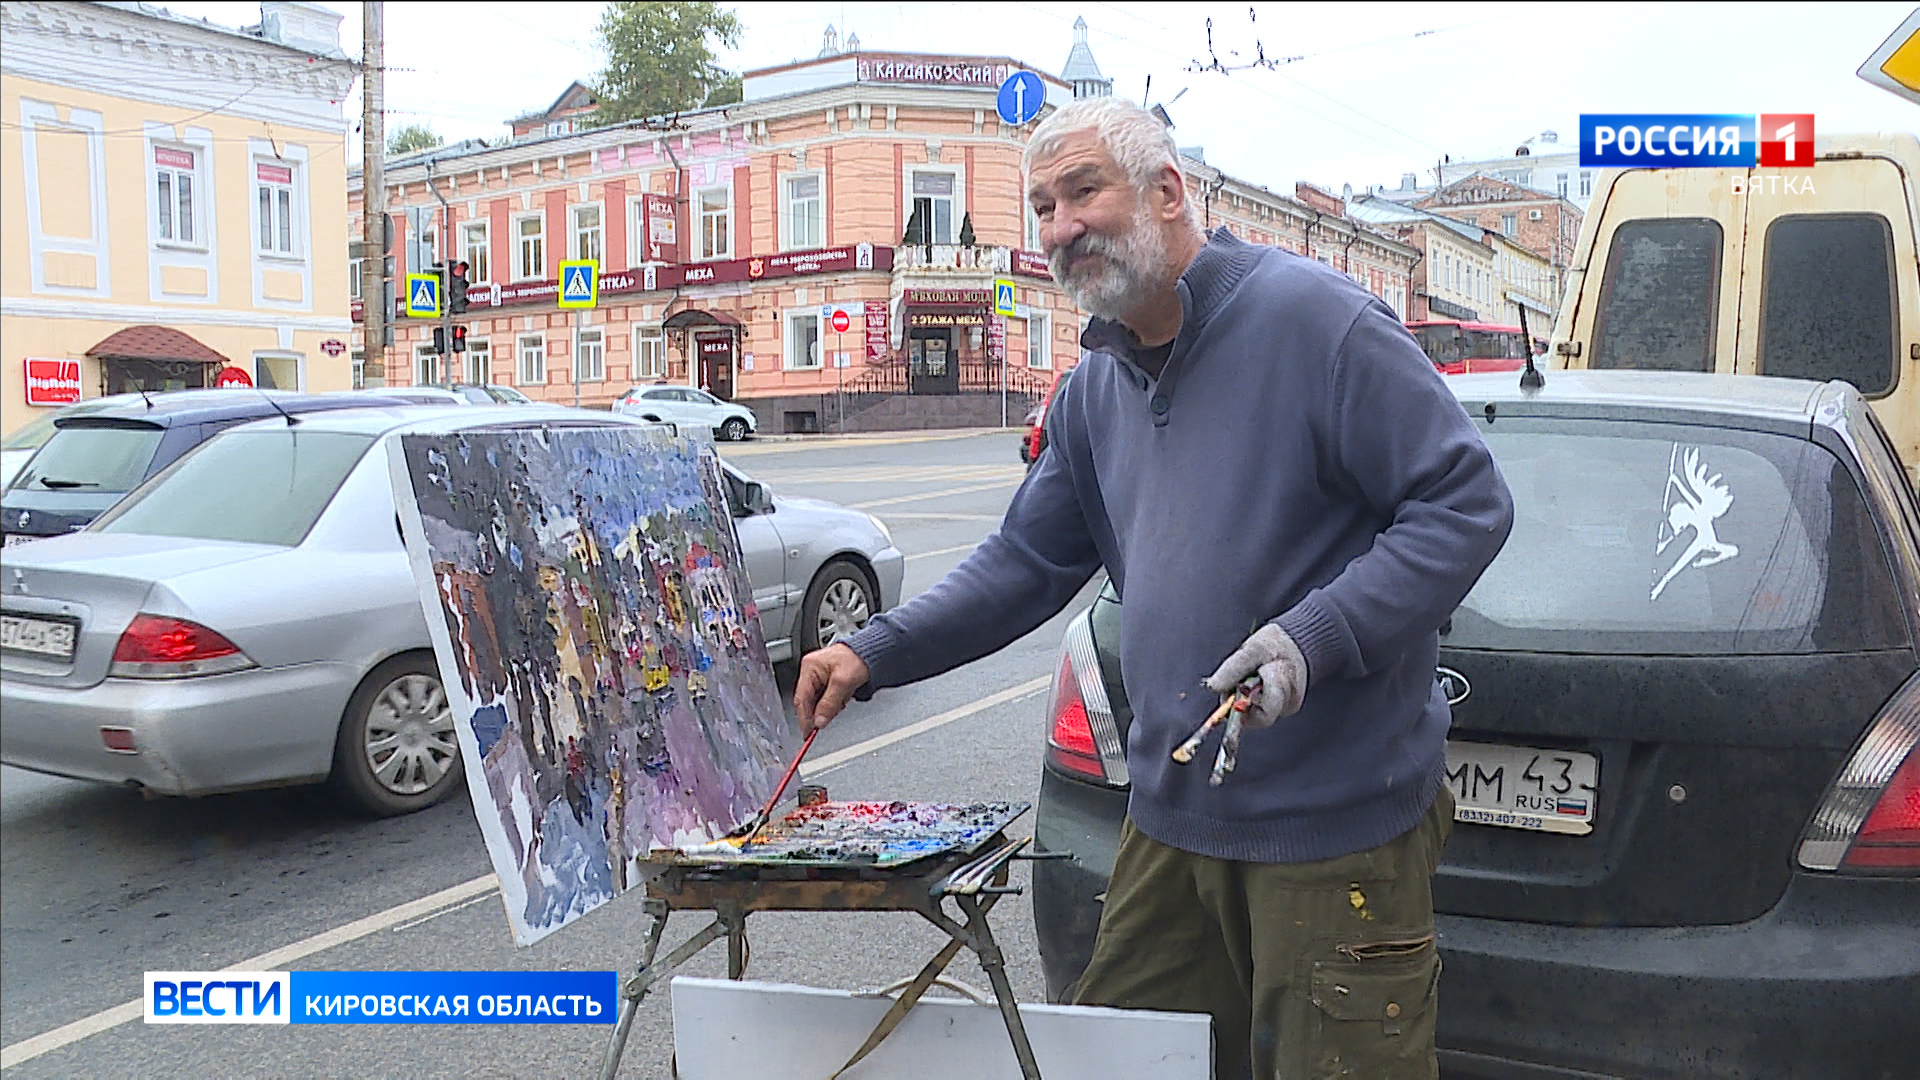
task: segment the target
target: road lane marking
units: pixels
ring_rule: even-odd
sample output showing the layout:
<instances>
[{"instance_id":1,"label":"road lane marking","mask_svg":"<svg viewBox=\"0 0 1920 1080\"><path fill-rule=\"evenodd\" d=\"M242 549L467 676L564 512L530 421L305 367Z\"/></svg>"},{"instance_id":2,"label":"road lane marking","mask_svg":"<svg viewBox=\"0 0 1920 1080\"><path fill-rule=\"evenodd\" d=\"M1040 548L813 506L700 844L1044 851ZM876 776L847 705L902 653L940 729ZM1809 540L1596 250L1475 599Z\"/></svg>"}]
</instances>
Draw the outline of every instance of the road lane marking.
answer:
<instances>
[{"instance_id":1,"label":"road lane marking","mask_svg":"<svg viewBox=\"0 0 1920 1080\"><path fill-rule=\"evenodd\" d=\"M497 877L491 873L219 969L225 971L254 971L277 970L313 954L363 938L391 926L475 897L498 887ZM143 1000L137 999L1 1048L0 1069L9 1068L143 1016Z\"/></svg>"},{"instance_id":2,"label":"road lane marking","mask_svg":"<svg viewBox=\"0 0 1920 1080\"><path fill-rule=\"evenodd\" d=\"M476 905L497 895L497 888L482 893L469 899L388 928L390 932L401 932L423 924L439 917Z\"/></svg>"},{"instance_id":3,"label":"road lane marking","mask_svg":"<svg viewBox=\"0 0 1920 1080\"><path fill-rule=\"evenodd\" d=\"M904 556L906 561L910 561L969 551L978 546L976 542L962 545Z\"/></svg>"},{"instance_id":4,"label":"road lane marking","mask_svg":"<svg viewBox=\"0 0 1920 1080\"><path fill-rule=\"evenodd\" d=\"M849 508L862 510L908 502L932 499L1016 486L1020 484L1023 479L1009 479L998 481L916 494L898 496L858 503L846 504Z\"/></svg>"},{"instance_id":5,"label":"road lane marking","mask_svg":"<svg viewBox=\"0 0 1920 1080\"><path fill-rule=\"evenodd\" d=\"M498 878L491 873L224 967L223 971L276 971L309 956L410 922L415 924L478 901L498 888ZM801 773L803 780L819 776L858 758L934 730L986 710L1037 694L1049 688L1052 676L1042 676L820 757ZM143 1017L144 1001L137 999L0 1048L0 1070L12 1067Z\"/></svg>"},{"instance_id":6,"label":"road lane marking","mask_svg":"<svg viewBox=\"0 0 1920 1080\"><path fill-rule=\"evenodd\" d=\"M801 779L811 779L860 757L933 730L993 707L1033 695L1047 689L1053 676L1041 676L947 711L821 756L801 771Z\"/></svg>"},{"instance_id":7,"label":"road lane marking","mask_svg":"<svg viewBox=\"0 0 1920 1080\"><path fill-rule=\"evenodd\" d=\"M999 522L1004 520L1004 515L982 514L970 514L923 512L889 511L884 516L886 521L905 520L976 521Z\"/></svg>"}]
</instances>

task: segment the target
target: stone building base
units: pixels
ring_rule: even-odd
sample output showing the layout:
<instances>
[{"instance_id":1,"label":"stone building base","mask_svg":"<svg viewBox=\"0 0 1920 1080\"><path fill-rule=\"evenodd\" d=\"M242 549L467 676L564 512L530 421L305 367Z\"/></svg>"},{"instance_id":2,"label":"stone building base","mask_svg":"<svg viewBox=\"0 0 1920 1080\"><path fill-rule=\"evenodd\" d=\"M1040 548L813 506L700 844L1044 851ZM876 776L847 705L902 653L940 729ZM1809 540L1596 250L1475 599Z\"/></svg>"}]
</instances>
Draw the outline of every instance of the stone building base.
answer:
<instances>
[{"instance_id":1,"label":"stone building base","mask_svg":"<svg viewBox=\"0 0 1920 1080\"><path fill-rule=\"evenodd\" d=\"M758 430L765 434L832 434L1002 426L1002 398L998 392L964 392L952 394L827 394L741 398L735 400L755 413ZM1006 424L1019 427L1030 409L1038 402L1017 391L1006 396Z\"/></svg>"}]
</instances>

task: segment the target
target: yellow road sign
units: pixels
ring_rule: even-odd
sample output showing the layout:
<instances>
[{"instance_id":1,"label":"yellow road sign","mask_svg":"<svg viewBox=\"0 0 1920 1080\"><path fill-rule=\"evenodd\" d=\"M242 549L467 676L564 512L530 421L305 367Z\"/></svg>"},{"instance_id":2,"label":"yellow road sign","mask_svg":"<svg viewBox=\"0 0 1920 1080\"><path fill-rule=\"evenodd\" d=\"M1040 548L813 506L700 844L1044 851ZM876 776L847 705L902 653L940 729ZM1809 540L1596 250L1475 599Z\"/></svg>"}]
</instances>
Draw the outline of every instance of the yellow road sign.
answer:
<instances>
[{"instance_id":1,"label":"yellow road sign","mask_svg":"<svg viewBox=\"0 0 1920 1080\"><path fill-rule=\"evenodd\" d=\"M1861 78L1920 105L1920 9L1916 9L1856 72Z\"/></svg>"},{"instance_id":2,"label":"yellow road sign","mask_svg":"<svg viewBox=\"0 0 1920 1080\"><path fill-rule=\"evenodd\" d=\"M1015 282L1008 279L994 279L994 310L996 314L1009 317L1015 316L1017 307Z\"/></svg>"},{"instance_id":3,"label":"yellow road sign","mask_svg":"<svg viewBox=\"0 0 1920 1080\"><path fill-rule=\"evenodd\" d=\"M442 301L441 282L438 274L417 274L411 273L407 275L406 312L410 317L439 318L442 314Z\"/></svg>"}]
</instances>

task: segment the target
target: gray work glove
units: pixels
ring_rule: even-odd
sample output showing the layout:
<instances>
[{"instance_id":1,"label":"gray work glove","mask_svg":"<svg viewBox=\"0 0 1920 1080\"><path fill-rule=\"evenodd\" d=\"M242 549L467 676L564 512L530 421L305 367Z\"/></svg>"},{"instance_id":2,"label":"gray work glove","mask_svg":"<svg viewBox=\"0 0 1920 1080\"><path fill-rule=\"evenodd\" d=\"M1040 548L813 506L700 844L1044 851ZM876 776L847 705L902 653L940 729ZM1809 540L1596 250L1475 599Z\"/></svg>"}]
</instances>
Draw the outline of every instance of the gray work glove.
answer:
<instances>
[{"instance_id":1,"label":"gray work glove","mask_svg":"<svg viewBox=\"0 0 1920 1080\"><path fill-rule=\"evenodd\" d=\"M1268 727L1280 718L1293 715L1300 709L1307 689L1308 671L1306 660L1293 639L1277 626L1269 623L1261 626L1205 680L1206 689L1223 696L1231 694L1246 677L1257 674L1262 684L1242 718L1242 726L1252 730Z\"/></svg>"}]
</instances>

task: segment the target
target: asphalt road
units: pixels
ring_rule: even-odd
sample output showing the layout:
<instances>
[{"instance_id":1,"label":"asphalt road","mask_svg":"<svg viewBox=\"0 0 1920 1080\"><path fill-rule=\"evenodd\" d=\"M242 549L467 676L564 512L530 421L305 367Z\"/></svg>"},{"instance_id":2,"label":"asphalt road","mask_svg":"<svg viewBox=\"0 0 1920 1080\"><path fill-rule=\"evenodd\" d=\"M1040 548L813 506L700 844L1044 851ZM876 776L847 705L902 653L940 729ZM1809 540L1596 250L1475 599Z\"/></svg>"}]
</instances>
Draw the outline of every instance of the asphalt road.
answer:
<instances>
[{"instance_id":1,"label":"asphalt road","mask_svg":"<svg viewBox=\"0 0 1920 1080\"><path fill-rule=\"evenodd\" d=\"M514 947L470 804L463 796L418 815L375 823L344 815L314 792L294 790L188 800L144 801L123 791L0 768L0 1038L8 1077L530 1077L595 1075L608 1026L147 1026L126 1005L139 999L145 970L212 970L243 962L294 970L632 970L646 925L638 895L627 896L528 949ZM1092 585L1065 613L996 655L936 679L855 705L820 736L810 759L841 762L806 778L829 786L833 798L1034 800L1038 784L1046 690L1065 620L1092 599ZM887 522L908 560L904 595L924 591L992 530L1021 476L1016 433L921 434L814 442L763 442L723 448L724 455L780 493L819 497L870 510ZM946 939L912 915L761 915L752 919L750 978L856 990L910 976ZM992 918L1022 1001L1044 996L1026 897L1009 897ZM669 997L661 992L643 1004L621 1076L668 1078L673 1033ZM693 975L724 975L724 948L715 946L682 970ZM987 979L964 951L949 974L983 988ZM699 929L700 919L680 914L667 929L668 947ZM881 736L958 710L953 721L892 741Z\"/></svg>"}]
</instances>

